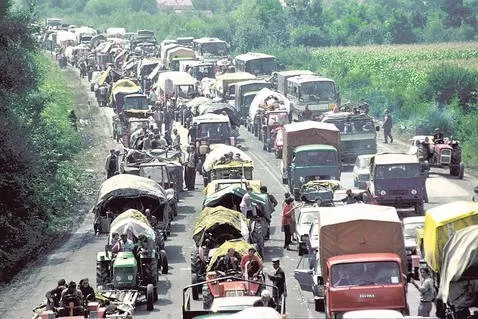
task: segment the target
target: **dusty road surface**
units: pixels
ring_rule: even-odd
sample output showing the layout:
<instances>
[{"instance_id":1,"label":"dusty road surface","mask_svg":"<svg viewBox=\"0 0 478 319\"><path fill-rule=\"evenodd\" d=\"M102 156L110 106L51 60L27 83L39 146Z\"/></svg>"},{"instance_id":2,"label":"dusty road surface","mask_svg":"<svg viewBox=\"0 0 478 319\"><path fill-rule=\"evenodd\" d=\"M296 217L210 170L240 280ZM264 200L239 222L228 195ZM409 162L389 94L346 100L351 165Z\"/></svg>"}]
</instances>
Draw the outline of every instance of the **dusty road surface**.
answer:
<instances>
[{"instance_id":1,"label":"dusty road surface","mask_svg":"<svg viewBox=\"0 0 478 319\"><path fill-rule=\"evenodd\" d=\"M32 313L31 309L42 301L47 290L54 288L58 279L62 278L78 281L86 276L94 285L95 281L95 260L97 252L103 250L106 242L105 236L95 237L93 233L93 216L87 213L96 198L96 190L92 189L88 202L79 204L77 213L85 218L80 225L72 225L72 236L56 247L52 247L52 252L45 257L31 263L7 285L0 288L0 318L31 318ZM172 232L166 244L170 267L169 274L161 276L159 287L159 299L153 312L147 312L145 306L138 307L133 318L181 318L182 296L182 288L191 283L189 257L194 247L192 236L192 226L201 209L202 199L202 180L199 176L196 180L196 191L182 192L181 197L179 215L172 223ZM111 110L97 107L86 80L79 80L75 72L65 71L71 73L71 88L81 92L76 109L80 109L79 117L83 122L79 125L82 136L90 142L82 159L87 162L86 167L92 175L91 184L97 186L105 179L104 166L104 158L111 147L120 148L111 138ZM325 314L315 312L312 294L302 291L293 276L294 269L299 261L297 250L286 251L282 250L283 236L280 230L280 211L273 214L271 238L265 245L265 271L271 271L271 258L276 257L281 258L281 264L286 273L288 290L287 309L290 318L322 318ZM277 198L281 202L287 189L281 182L280 160L275 159L273 153L268 153L262 150L262 146L252 134L241 128L241 144L254 161L254 177L261 180ZM438 171L433 171L427 182L429 198L426 208L456 200L469 200L473 188L478 181L467 174L463 180L458 180ZM419 300L418 291L410 284L408 298L412 316L416 314ZM379 151L404 151L408 148L405 143L379 144ZM344 188L353 186L351 167L345 167L341 181ZM175 124L181 131L183 145L186 140L186 130ZM400 211L401 216L414 215L409 211ZM91 100L91 106L86 102Z\"/></svg>"}]
</instances>

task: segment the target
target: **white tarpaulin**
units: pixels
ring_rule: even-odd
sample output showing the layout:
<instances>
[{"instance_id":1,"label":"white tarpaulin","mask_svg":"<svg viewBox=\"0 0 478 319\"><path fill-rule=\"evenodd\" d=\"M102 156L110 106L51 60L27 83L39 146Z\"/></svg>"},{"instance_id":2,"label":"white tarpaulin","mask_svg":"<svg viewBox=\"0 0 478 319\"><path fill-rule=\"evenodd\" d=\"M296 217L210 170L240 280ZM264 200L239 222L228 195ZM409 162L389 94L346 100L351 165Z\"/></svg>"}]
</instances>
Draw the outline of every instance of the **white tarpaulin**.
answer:
<instances>
[{"instance_id":1,"label":"white tarpaulin","mask_svg":"<svg viewBox=\"0 0 478 319\"><path fill-rule=\"evenodd\" d=\"M242 161L252 162L252 159L245 153L241 150L233 146L228 145L224 144L217 144L215 145L211 145L211 150L206 157L203 166L204 171L209 172L212 168L215 163L220 160L221 157L230 152L234 154L239 153Z\"/></svg>"},{"instance_id":2,"label":"white tarpaulin","mask_svg":"<svg viewBox=\"0 0 478 319\"><path fill-rule=\"evenodd\" d=\"M283 95L277 92L271 90L267 88L263 88L258 92L251 103L249 111L249 115L251 119L254 119L260 107L266 103L270 107L267 109L271 110L273 109L273 105L275 101L279 101L279 107L276 109L285 109L290 114L290 101ZM269 97L273 97L270 100Z\"/></svg>"}]
</instances>

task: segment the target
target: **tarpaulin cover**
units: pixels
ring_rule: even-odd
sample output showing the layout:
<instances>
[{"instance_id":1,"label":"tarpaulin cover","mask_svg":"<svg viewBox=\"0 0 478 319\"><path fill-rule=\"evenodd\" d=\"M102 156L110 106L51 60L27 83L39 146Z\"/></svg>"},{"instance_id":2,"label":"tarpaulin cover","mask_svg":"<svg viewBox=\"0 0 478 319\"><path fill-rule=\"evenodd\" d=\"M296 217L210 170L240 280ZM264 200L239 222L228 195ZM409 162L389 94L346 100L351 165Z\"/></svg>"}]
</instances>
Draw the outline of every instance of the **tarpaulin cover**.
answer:
<instances>
[{"instance_id":1,"label":"tarpaulin cover","mask_svg":"<svg viewBox=\"0 0 478 319\"><path fill-rule=\"evenodd\" d=\"M472 306L476 306L475 295L478 291L478 274L476 271L478 264L478 225L466 227L454 233L444 247L442 269L440 279L440 288L438 297L447 303L459 308L463 308ZM468 274L472 277L462 278L465 273L469 273L471 267L475 267L474 273ZM460 285L459 281L464 281Z\"/></svg>"},{"instance_id":2,"label":"tarpaulin cover","mask_svg":"<svg viewBox=\"0 0 478 319\"><path fill-rule=\"evenodd\" d=\"M271 90L267 88L264 88L258 91L251 103L249 110L249 115L251 119L254 119L260 107L261 108L272 110L278 110L283 109L287 110L287 113L290 113L290 103L289 99L282 94ZM278 105L265 105L265 101L270 95L278 99L279 103Z\"/></svg>"},{"instance_id":3,"label":"tarpaulin cover","mask_svg":"<svg viewBox=\"0 0 478 319\"><path fill-rule=\"evenodd\" d=\"M478 203L465 201L457 201L432 208L428 210L425 215L424 238L424 256L427 264L434 272L440 272L440 268L442 264L443 249L446 243L453 234L455 232L465 227L478 224Z\"/></svg>"},{"instance_id":4,"label":"tarpaulin cover","mask_svg":"<svg viewBox=\"0 0 478 319\"><path fill-rule=\"evenodd\" d=\"M203 168L204 171L207 172L211 171L217 161L227 153L232 152L235 156L235 154L239 153L241 158L242 162L234 161L229 164L235 167L242 165L243 162L249 162L252 163L252 159L243 151L236 147L224 144L218 144L211 147L211 151L207 155L204 161Z\"/></svg>"},{"instance_id":5,"label":"tarpaulin cover","mask_svg":"<svg viewBox=\"0 0 478 319\"><path fill-rule=\"evenodd\" d=\"M163 188L159 184L152 180L147 178L128 174L119 174L112 177L103 182L99 190L97 202L94 209L96 209L102 205L106 201L113 197L131 197L148 196L156 198L161 202L166 202L166 196Z\"/></svg>"},{"instance_id":6,"label":"tarpaulin cover","mask_svg":"<svg viewBox=\"0 0 478 319\"><path fill-rule=\"evenodd\" d=\"M220 114L224 112L228 115L230 122L232 126L237 127L240 125L240 119L239 115L234 107L227 103L221 102L217 102L209 101L198 106L198 114L201 115L209 113Z\"/></svg>"},{"instance_id":7,"label":"tarpaulin cover","mask_svg":"<svg viewBox=\"0 0 478 319\"><path fill-rule=\"evenodd\" d=\"M237 240L232 240L224 242L222 245L217 248L212 256L210 261L208 265L207 271L211 271L212 268L220 257L225 256L230 248L234 248L236 252L240 254L242 256L246 254L250 248L254 248L254 246L253 246L244 240L239 239ZM255 253L260 259L260 254Z\"/></svg>"},{"instance_id":8,"label":"tarpaulin cover","mask_svg":"<svg viewBox=\"0 0 478 319\"><path fill-rule=\"evenodd\" d=\"M211 99L201 96L202 97L197 97L191 100L186 103L187 106L190 110L195 116L198 115L198 110L199 106L203 104L211 101Z\"/></svg>"},{"instance_id":9,"label":"tarpaulin cover","mask_svg":"<svg viewBox=\"0 0 478 319\"><path fill-rule=\"evenodd\" d=\"M394 207L362 204L353 204L337 207L321 207L319 211L319 226L320 224L319 236L320 248L319 246L320 261L322 274L326 274L326 262L330 257L348 254L369 253L394 253L402 258L402 266L406 265L406 255L402 228L402 224Z\"/></svg>"},{"instance_id":10,"label":"tarpaulin cover","mask_svg":"<svg viewBox=\"0 0 478 319\"><path fill-rule=\"evenodd\" d=\"M129 209L124 212L116 217L112 222L110 226L110 235L109 237L111 242L112 234L115 233L122 234L123 232L127 232L127 230L131 230L131 231L136 238L141 234L143 234L150 238L154 240L155 238L155 233L148 221L145 215L143 215L140 211L133 209Z\"/></svg>"},{"instance_id":11,"label":"tarpaulin cover","mask_svg":"<svg viewBox=\"0 0 478 319\"><path fill-rule=\"evenodd\" d=\"M240 186L236 185L231 185L219 191L212 194L204 199L203 206L206 207L214 207L218 205L226 205L225 200L229 206L236 206L239 210L239 206L243 196L248 192ZM256 205L266 216L270 216L273 210L267 194L257 193L250 193L251 203Z\"/></svg>"},{"instance_id":12,"label":"tarpaulin cover","mask_svg":"<svg viewBox=\"0 0 478 319\"><path fill-rule=\"evenodd\" d=\"M233 227L233 229L237 230L238 234L241 234L243 238L248 238L248 231L247 220L244 215L238 212L221 206L215 207L205 207L198 217L194 226L193 231L193 238L197 245L198 244L205 230L216 228L226 224Z\"/></svg>"},{"instance_id":13,"label":"tarpaulin cover","mask_svg":"<svg viewBox=\"0 0 478 319\"><path fill-rule=\"evenodd\" d=\"M207 196L214 194L214 193L231 185L240 186L238 187L246 188L247 186L251 186L254 193L260 193L260 188L262 184L260 180L233 179L219 179L210 181L203 191L203 194ZM216 188L220 188L217 191Z\"/></svg>"}]
</instances>

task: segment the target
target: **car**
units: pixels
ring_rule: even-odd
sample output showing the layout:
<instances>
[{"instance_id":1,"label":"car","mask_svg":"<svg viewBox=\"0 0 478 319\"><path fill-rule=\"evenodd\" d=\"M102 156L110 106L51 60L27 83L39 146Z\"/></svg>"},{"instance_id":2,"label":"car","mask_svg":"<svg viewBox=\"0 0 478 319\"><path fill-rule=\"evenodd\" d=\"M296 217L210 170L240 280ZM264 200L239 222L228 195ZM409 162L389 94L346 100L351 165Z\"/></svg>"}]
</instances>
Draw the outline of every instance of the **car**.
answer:
<instances>
[{"instance_id":1,"label":"car","mask_svg":"<svg viewBox=\"0 0 478 319\"><path fill-rule=\"evenodd\" d=\"M407 273L413 272L415 279L418 279L418 272L420 265L420 258L417 253L417 241L416 241L418 230L424 228L425 220L425 216L416 216L412 217L407 217L402 220L403 228L403 232L405 244L407 259Z\"/></svg>"},{"instance_id":2,"label":"car","mask_svg":"<svg viewBox=\"0 0 478 319\"><path fill-rule=\"evenodd\" d=\"M302 207L296 215L296 227L295 231L293 235L296 240L297 240L298 244L298 250L299 256L301 256L308 253L308 239L310 230L312 225L317 218L319 211L319 207Z\"/></svg>"},{"instance_id":3,"label":"car","mask_svg":"<svg viewBox=\"0 0 478 319\"><path fill-rule=\"evenodd\" d=\"M367 189L368 185L368 182L370 178L370 159L375 155L371 154L367 154L365 155L359 155L356 160L353 170L354 187L361 189Z\"/></svg>"}]
</instances>

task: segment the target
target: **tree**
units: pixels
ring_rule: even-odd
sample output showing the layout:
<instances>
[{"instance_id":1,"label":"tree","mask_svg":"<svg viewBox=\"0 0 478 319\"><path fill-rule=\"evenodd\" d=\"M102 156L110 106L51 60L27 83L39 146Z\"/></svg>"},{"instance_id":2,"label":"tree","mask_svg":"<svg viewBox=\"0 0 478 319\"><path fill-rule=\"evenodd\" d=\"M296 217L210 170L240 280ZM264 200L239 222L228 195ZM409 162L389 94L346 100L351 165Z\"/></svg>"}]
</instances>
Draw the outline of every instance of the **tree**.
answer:
<instances>
[{"instance_id":1,"label":"tree","mask_svg":"<svg viewBox=\"0 0 478 319\"><path fill-rule=\"evenodd\" d=\"M322 5L322 1L318 0L285 0L286 4L286 8L288 15L291 19L291 25L298 25L321 26L321 18L323 11Z\"/></svg>"}]
</instances>

